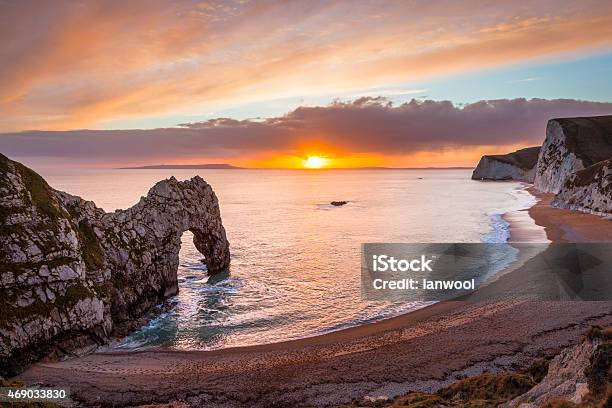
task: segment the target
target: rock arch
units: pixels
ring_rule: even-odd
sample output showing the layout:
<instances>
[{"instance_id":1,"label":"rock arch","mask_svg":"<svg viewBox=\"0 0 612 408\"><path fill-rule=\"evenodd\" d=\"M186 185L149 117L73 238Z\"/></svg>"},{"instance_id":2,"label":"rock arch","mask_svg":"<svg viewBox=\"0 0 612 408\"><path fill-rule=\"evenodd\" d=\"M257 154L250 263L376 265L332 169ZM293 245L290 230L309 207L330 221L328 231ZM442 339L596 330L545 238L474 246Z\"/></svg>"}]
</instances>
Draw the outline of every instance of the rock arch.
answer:
<instances>
[{"instance_id":1,"label":"rock arch","mask_svg":"<svg viewBox=\"0 0 612 408\"><path fill-rule=\"evenodd\" d=\"M113 271L113 280L132 282L139 289L118 294L117 305L127 305L125 311L129 315L131 311L151 307L147 304L149 299L155 303L178 292L177 275L181 237L184 232L189 230L194 234L194 246L205 258L209 274L214 274L228 268L230 263L229 245L221 219L218 201L211 187L201 177L197 176L190 180L178 181L173 177L156 183L138 203L129 209L106 214L102 218L104 249Z\"/></svg>"},{"instance_id":2,"label":"rock arch","mask_svg":"<svg viewBox=\"0 0 612 408\"><path fill-rule=\"evenodd\" d=\"M213 274L229 268L230 253L217 199L211 187L199 176L182 182L172 178L158 182L132 208L106 213L92 202L51 188L42 177L30 169L0 154L0 303L0 375L14 375L27 363L59 350L72 350L90 343L101 343L140 324L152 307L178 291L177 274L181 235L188 230L193 231L195 247L205 256L209 273Z\"/></svg>"}]
</instances>

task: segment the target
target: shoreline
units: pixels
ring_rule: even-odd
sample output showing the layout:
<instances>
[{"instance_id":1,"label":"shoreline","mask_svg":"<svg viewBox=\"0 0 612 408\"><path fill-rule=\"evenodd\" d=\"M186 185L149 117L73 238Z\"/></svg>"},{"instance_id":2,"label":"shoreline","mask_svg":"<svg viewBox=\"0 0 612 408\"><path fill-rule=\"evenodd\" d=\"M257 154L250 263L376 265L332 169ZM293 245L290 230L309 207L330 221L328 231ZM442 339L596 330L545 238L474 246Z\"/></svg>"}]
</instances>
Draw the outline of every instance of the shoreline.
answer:
<instances>
[{"instance_id":1,"label":"shoreline","mask_svg":"<svg viewBox=\"0 0 612 408\"><path fill-rule=\"evenodd\" d=\"M536 203L529 208L505 213L501 216L509 225L510 238L508 242L603 242L612 241L612 219L606 219L600 216L573 210L554 208L550 204L555 194L540 192L531 184L525 190L535 198Z\"/></svg>"},{"instance_id":2,"label":"shoreline","mask_svg":"<svg viewBox=\"0 0 612 408\"><path fill-rule=\"evenodd\" d=\"M548 239L554 242L601 242L612 241L612 220L604 218L600 216L568 209L553 208L550 204L555 195L550 193L542 193L537 190L533 186L526 190L535 197L538 201L535 205L528 210L529 216L534 220L535 224L545 229Z\"/></svg>"},{"instance_id":3,"label":"shoreline","mask_svg":"<svg viewBox=\"0 0 612 408\"><path fill-rule=\"evenodd\" d=\"M522 242L535 243L550 242L554 240L549 238L546 233L545 228L537 224L529 211L539 203L540 199L531 190L534 188L525 182L523 188L521 190L526 192L534 198L535 202L532 206L523 209L511 211L502 214L502 218L508 225L509 238L507 242Z\"/></svg>"},{"instance_id":4,"label":"shoreline","mask_svg":"<svg viewBox=\"0 0 612 408\"><path fill-rule=\"evenodd\" d=\"M317 336L283 342L206 351L166 350L162 349L96 353L60 362L35 364L16 378L28 384L70 386L74 399L89 406L101 402L120 406L179 401L189 405L264 406L280 401L286 405L316 405L341 404L366 395L391 397L413 391L432 391L464 377L487 372L511 371L527 365L535 358L556 353L579 340L591 324L612 325L612 302L545 302L505 300L493 302L444 301L395 317ZM532 208L503 214L510 227L511 242L521 242L543 228L547 240L559 242L612 240L612 222L597 216L549 207L550 197L527 189L538 201ZM531 319L544 313L546 319Z\"/></svg>"}]
</instances>

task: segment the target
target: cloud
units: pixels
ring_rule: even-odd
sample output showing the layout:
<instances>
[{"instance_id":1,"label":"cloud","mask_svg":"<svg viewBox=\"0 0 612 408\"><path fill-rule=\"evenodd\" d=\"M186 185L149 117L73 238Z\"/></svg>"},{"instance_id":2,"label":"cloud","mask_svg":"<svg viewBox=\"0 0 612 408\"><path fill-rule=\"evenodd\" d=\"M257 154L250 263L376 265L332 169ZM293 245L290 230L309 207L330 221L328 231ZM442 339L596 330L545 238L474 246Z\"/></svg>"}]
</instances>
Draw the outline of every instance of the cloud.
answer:
<instances>
[{"instance_id":1,"label":"cloud","mask_svg":"<svg viewBox=\"0 0 612 408\"><path fill-rule=\"evenodd\" d=\"M527 77L529 78L525 78L512 81L510 82L515 83L530 82L542 80L544 78L540 77Z\"/></svg>"},{"instance_id":2,"label":"cloud","mask_svg":"<svg viewBox=\"0 0 612 408\"><path fill-rule=\"evenodd\" d=\"M424 88L422 89L382 89L363 91L353 94L348 96L348 98L373 97L378 97L382 96L386 97L401 96L413 95L418 94L422 94L426 93L429 89Z\"/></svg>"},{"instance_id":3,"label":"cloud","mask_svg":"<svg viewBox=\"0 0 612 408\"><path fill-rule=\"evenodd\" d=\"M312 146L334 155L369 154L396 156L457 149L541 144L544 138L546 122L555 117L603 115L612 113L612 104L566 99L549 100L539 99L508 99L481 101L459 107L447 101L413 101L396 106L381 97L363 97L350 102L336 102L328 106L300 107L282 116L258 120L239 120L228 118L219 118L202 122L181 124L178 128L143 130L106 130L34 131L0 134L0 152L13 157L43 157L61 161L94 163L133 164L168 162L180 163L222 158L229 161L270 154L281 155L305 155Z\"/></svg>"},{"instance_id":4,"label":"cloud","mask_svg":"<svg viewBox=\"0 0 612 408\"><path fill-rule=\"evenodd\" d=\"M154 0L143 2L96 0L81 2L56 0L46 1L0 2L0 130L8 131L28 129L70 129L97 126L107 121L128 117L144 118L160 114L188 113L194 110L216 110L220 106L286 97L339 93L350 94L359 89L377 89L391 84L511 63L528 59L589 52L612 44L612 3L590 0L578 2L557 0L497 2L478 0L422 2L354 2L338 1L316 2L185 1Z\"/></svg>"}]
</instances>

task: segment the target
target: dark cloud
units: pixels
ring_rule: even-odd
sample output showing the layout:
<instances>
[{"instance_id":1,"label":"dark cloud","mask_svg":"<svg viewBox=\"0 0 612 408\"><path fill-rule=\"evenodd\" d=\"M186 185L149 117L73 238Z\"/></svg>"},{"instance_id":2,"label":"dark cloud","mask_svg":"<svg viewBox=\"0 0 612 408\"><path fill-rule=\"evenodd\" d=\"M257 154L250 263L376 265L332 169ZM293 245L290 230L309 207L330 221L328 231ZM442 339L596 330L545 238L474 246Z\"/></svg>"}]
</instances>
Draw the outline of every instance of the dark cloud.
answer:
<instances>
[{"instance_id":1,"label":"dark cloud","mask_svg":"<svg viewBox=\"0 0 612 408\"><path fill-rule=\"evenodd\" d=\"M0 151L12 157L47 157L99 163L132 163L155 162L161 160L177 162L189 159L252 157L261 153L300 154L302 146L313 143L340 152L398 155L452 148L465 148L481 146L528 145L540 144L544 137L546 122L553 117L584 116L612 114L612 103L606 103L560 99L555 100L533 99L492 100L473 103L458 107L447 101L412 101L395 107L382 98L360 98L350 102L336 102L328 106L312 107L300 107L283 116L259 120L242 120L219 118L203 122L182 124L177 128L145 130L109 130L37 131L0 134Z\"/></svg>"}]
</instances>

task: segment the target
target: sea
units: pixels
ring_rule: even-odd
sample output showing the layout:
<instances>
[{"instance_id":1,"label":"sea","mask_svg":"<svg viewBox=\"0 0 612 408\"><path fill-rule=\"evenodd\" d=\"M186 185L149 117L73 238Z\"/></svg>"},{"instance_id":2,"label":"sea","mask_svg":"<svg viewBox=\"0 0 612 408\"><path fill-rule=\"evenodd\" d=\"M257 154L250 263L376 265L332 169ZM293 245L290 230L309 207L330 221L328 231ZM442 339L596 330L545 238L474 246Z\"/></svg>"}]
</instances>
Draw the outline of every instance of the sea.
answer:
<instances>
[{"instance_id":1,"label":"sea","mask_svg":"<svg viewBox=\"0 0 612 408\"><path fill-rule=\"evenodd\" d=\"M114 351L159 348L190 350L207 350L277 342L313 336L384 319L424 307L426 302L409 302L367 301L362 299L360 289L361 243L378 242L428 243L433 242L505 242L509 239L508 224L501 218L504 213L530 207L536 201L519 182L483 182L470 180L471 170L464 169L390 170L318 170L214 169L198 170L38 169L51 186L94 202L106 211L128 208L136 203L155 182L173 176L180 180L199 175L211 185L218 196L222 218L231 247L231 266L229 271L209 277L188 231L183 234L178 273L179 291L149 324L110 344ZM330 201L349 201L345 206L334 207Z\"/></svg>"}]
</instances>

